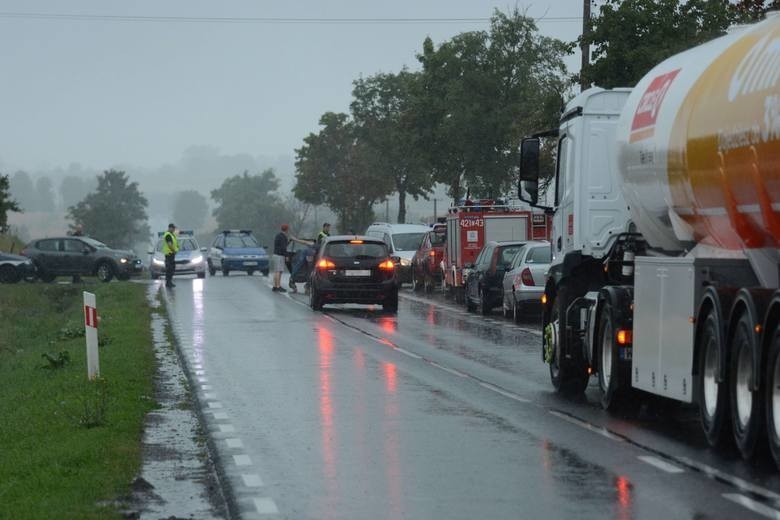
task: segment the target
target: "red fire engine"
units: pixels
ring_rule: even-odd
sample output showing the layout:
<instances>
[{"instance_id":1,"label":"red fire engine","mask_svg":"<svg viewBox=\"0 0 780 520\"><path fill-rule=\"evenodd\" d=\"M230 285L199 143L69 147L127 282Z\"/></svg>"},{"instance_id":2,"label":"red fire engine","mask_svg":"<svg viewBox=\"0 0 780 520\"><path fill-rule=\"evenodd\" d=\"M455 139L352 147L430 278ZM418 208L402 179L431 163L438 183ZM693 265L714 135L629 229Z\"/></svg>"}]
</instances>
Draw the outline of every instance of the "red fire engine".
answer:
<instances>
[{"instance_id":1,"label":"red fire engine","mask_svg":"<svg viewBox=\"0 0 780 520\"><path fill-rule=\"evenodd\" d=\"M458 302L462 302L464 277L463 272L464 265L469 263L473 264L484 245L490 241L529 240L548 240L551 232L551 219L540 210L532 210L529 206L509 204L491 199L490 200L466 201L461 205L450 206L446 219L447 229L447 237L442 264L444 287L447 292L454 295Z\"/></svg>"}]
</instances>

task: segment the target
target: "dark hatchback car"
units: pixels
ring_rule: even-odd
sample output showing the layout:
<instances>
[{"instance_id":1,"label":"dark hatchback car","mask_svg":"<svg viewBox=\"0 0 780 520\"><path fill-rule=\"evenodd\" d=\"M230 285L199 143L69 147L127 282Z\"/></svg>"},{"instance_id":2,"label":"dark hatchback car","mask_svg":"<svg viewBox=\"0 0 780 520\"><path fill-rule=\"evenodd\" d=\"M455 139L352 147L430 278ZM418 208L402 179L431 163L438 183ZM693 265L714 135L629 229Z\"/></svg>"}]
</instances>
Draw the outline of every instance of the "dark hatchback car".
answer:
<instances>
[{"instance_id":1,"label":"dark hatchback car","mask_svg":"<svg viewBox=\"0 0 780 520\"><path fill-rule=\"evenodd\" d=\"M115 277L121 280L128 280L131 276L140 274L143 269L142 262L133 252L113 249L99 241L86 237L56 237L36 240L28 244L22 251L22 255L30 258L36 267L39 278L46 282L52 281L58 276L85 275L94 275L103 282L108 282Z\"/></svg>"},{"instance_id":2,"label":"dark hatchback car","mask_svg":"<svg viewBox=\"0 0 780 520\"><path fill-rule=\"evenodd\" d=\"M324 239L315 258L315 265L310 278L310 303L313 310L321 310L324 304L340 303L382 304L384 310L396 312L398 307L398 295L399 285L396 272L396 261L390 255L387 245L380 239L362 236L334 236Z\"/></svg>"},{"instance_id":3,"label":"dark hatchback car","mask_svg":"<svg viewBox=\"0 0 780 520\"><path fill-rule=\"evenodd\" d=\"M36 275L34 266L29 258L4 252L0 252L0 283L15 283L23 279L30 281L34 280Z\"/></svg>"},{"instance_id":4,"label":"dark hatchback car","mask_svg":"<svg viewBox=\"0 0 780 520\"><path fill-rule=\"evenodd\" d=\"M491 241L486 244L476 259L473 265L467 263L464 267L469 270L465 285L465 303L468 310L473 311L479 308L482 314L490 314L494 308L503 304L503 281L504 275L510 266L512 260L521 248L525 245L527 241L513 241L499 242Z\"/></svg>"}]
</instances>

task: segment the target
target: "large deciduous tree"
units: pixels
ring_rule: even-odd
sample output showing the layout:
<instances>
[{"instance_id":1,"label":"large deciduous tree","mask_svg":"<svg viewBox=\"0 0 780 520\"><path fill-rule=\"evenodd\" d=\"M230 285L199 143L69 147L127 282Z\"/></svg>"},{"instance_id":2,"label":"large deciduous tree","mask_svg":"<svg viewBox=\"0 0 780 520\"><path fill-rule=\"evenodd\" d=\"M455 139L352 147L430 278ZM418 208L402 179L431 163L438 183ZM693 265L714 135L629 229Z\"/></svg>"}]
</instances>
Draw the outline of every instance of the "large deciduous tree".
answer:
<instances>
[{"instance_id":1,"label":"large deciduous tree","mask_svg":"<svg viewBox=\"0 0 780 520\"><path fill-rule=\"evenodd\" d=\"M251 229L262 244L270 244L280 225L289 221L290 216L288 211L282 203L276 192L279 187L279 181L272 169L268 169L257 175L251 175L245 170L242 175L236 175L225 179L220 187L211 192L211 197L217 205L213 212L219 229Z\"/></svg>"},{"instance_id":2,"label":"large deciduous tree","mask_svg":"<svg viewBox=\"0 0 780 520\"><path fill-rule=\"evenodd\" d=\"M147 199L140 193L137 182L129 182L126 172L110 169L97 177L97 188L77 204L68 208L68 215L75 225L82 225L85 234L112 246L122 248L130 248L136 243L148 241L150 232L146 215Z\"/></svg>"},{"instance_id":3,"label":"large deciduous tree","mask_svg":"<svg viewBox=\"0 0 780 520\"><path fill-rule=\"evenodd\" d=\"M372 167L367 143L359 136L354 124L347 114L327 112L320 119L321 130L316 134L312 133L304 139L303 147L296 149L296 184L293 191L296 197L305 202L316 205L325 204L338 216L340 232L362 232L375 219L372 206L377 202L385 199L393 190L394 186L391 178Z\"/></svg>"},{"instance_id":4,"label":"large deciduous tree","mask_svg":"<svg viewBox=\"0 0 780 520\"><path fill-rule=\"evenodd\" d=\"M178 193L175 198L173 212L173 219L177 226L183 229L200 230L202 227L208 214L208 203L206 199L200 192L193 190L186 190Z\"/></svg>"},{"instance_id":5,"label":"large deciduous tree","mask_svg":"<svg viewBox=\"0 0 780 520\"><path fill-rule=\"evenodd\" d=\"M467 186L473 194L494 197L503 194L512 185L520 140L524 135L554 126L570 82L562 58L571 52L572 45L539 34L535 22L516 9L508 14L496 11L491 20L490 30L462 33L436 48L430 39L424 40L422 53L417 57L423 66L421 103L417 106L419 117L418 127L428 163L436 180L449 186L450 194L456 198L462 197Z\"/></svg>"},{"instance_id":6,"label":"large deciduous tree","mask_svg":"<svg viewBox=\"0 0 780 520\"><path fill-rule=\"evenodd\" d=\"M21 211L21 209L14 199L11 197L10 190L10 180L8 175L0 175L0 233L5 233L8 229L8 217L7 213L10 211Z\"/></svg>"},{"instance_id":7,"label":"large deciduous tree","mask_svg":"<svg viewBox=\"0 0 780 520\"><path fill-rule=\"evenodd\" d=\"M580 72L586 82L605 87L632 87L654 66L673 55L724 34L727 28L733 23L754 21L761 18L768 9L780 7L779 1L744 0L734 3L724 0L605 0L598 13L591 21L591 29L586 39L593 50L591 54L592 62Z\"/></svg>"},{"instance_id":8,"label":"large deciduous tree","mask_svg":"<svg viewBox=\"0 0 780 520\"><path fill-rule=\"evenodd\" d=\"M351 108L357 134L368 145L369 159L376 173L390 178L398 195L398 209L397 222L404 223L406 219L406 196L412 196L416 201L420 197L426 197L433 187L433 178L423 159L416 107L420 94L419 90L421 74L403 70L397 74L377 74L368 78L355 80Z\"/></svg>"}]
</instances>

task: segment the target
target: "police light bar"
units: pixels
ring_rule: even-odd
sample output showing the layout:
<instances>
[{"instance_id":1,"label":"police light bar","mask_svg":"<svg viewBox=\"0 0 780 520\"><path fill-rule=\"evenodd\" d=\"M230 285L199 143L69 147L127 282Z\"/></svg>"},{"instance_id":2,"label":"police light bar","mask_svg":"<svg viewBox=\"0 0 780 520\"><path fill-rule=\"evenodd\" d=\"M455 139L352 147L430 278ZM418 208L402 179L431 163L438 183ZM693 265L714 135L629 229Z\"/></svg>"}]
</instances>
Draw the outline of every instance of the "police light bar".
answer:
<instances>
[{"instance_id":1,"label":"police light bar","mask_svg":"<svg viewBox=\"0 0 780 520\"><path fill-rule=\"evenodd\" d=\"M224 230L223 229L222 234L226 235L231 234L251 234L252 232L251 230L243 229L231 229L229 230Z\"/></svg>"}]
</instances>

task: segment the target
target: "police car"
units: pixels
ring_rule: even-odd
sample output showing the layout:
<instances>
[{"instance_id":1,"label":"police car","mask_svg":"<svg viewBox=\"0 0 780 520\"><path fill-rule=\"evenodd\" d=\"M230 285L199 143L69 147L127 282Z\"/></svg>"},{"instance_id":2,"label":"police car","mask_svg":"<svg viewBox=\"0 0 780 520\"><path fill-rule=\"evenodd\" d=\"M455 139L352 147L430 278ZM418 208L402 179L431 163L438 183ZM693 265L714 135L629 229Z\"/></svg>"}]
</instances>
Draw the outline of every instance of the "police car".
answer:
<instances>
[{"instance_id":1,"label":"police car","mask_svg":"<svg viewBox=\"0 0 780 520\"><path fill-rule=\"evenodd\" d=\"M36 274L35 268L31 260L27 257L0 252L0 283L15 283L23 279L30 281L35 278Z\"/></svg>"},{"instance_id":2,"label":"police car","mask_svg":"<svg viewBox=\"0 0 780 520\"><path fill-rule=\"evenodd\" d=\"M208 251L207 261L209 273L213 276L220 270L224 276L228 276L231 271L243 271L250 275L259 270L263 275L267 276L269 272L269 258L265 249L259 245L250 230L242 230L234 229L223 231L217 235Z\"/></svg>"},{"instance_id":3,"label":"police car","mask_svg":"<svg viewBox=\"0 0 780 520\"><path fill-rule=\"evenodd\" d=\"M205 278L206 274L206 263L204 256L207 248L200 248L196 239L192 231L180 231L178 235L179 249L175 256L175 275L194 274L201 278ZM154 250L150 251L151 258L149 269L151 278L155 280L165 275L165 258L163 252L163 236L165 232L159 232L157 241Z\"/></svg>"}]
</instances>

